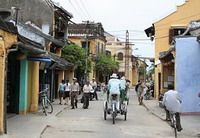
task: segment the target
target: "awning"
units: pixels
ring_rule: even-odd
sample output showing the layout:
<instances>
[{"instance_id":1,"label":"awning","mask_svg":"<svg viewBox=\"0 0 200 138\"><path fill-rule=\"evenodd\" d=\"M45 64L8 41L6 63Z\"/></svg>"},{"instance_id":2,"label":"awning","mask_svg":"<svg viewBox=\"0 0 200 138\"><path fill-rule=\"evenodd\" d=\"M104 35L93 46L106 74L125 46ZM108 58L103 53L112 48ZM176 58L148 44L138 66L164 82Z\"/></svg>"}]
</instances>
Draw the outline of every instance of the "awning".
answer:
<instances>
[{"instance_id":1,"label":"awning","mask_svg":"<svg viewBox=\"0 0 200 138\"><path fill-rule=\"evenodd\" d=\"M43 49L37 48L31 45L21 43L22 42L20 42L15 45L19 47L17 48L23 53L36 54L34 55L40 54L44 54L45 52Z\"/></svg>"},{"instance_id":2,"label":"awning","mask_svg":"<svg viewBox=\"0 0 200 138\"><path fill-rule=\"evenodd\" d=\"M34 54L35 55L40 54L44 54L46 51L43 50L44 47L40 44L31 40L20 35L18 35L18 40L19 42L15 44L22 53Z\"/></svg>"},{"instance_id":3,"label":"awning","mask_svg":"<svg viewBox=\"0 0 200 138\"><path fill-rule=\"evenodd\" d=\"M51 69L55 68L58 69L64 70L66 69L75 66L71 63L70 63L64 59L60 57L53 53L50 52L43 54L39 56L28 56L27 59L31 61L35 61L46 62L50 62L55 64L50 64L52 65L48 67Z\"/></svg>"},{"instance_id":4,"label":"awning","mask_svg":"<svg viewBox=\"0 0 200 138\"><path fill-rule=\"evenodd\" d=\"M47 62L52 62L52 60L50 58L46 57L28 57L26 58L30 61L34 61Z\"/></svg>"},{"instance_id":5,"label":"awning","mask_svg":"<svg viewBox=\"0 0 200 138\"><path fill-rule=\"evenodd\" d=\"M174 60L174 57L172 53L174 50L175 52L175 47L171 47L168 51L164 51L159 53L159 59L163 62L168 62L172 60L173 58Z\"/></svg>"},{"instance_id":6,"label":"awning","mask_svg":"<svg viewBox=\"0 0 200 138\"><path fill-rule=\"evenodd\" d=\"M48 54L45 54L46 56L52 59L52 61L53 61L57 64L53 64L51 68L54 68L64 70L66 69L75 66L73 64L69 62L64 59L53 53L48 52Z\"/></svg>"}]
</instances>

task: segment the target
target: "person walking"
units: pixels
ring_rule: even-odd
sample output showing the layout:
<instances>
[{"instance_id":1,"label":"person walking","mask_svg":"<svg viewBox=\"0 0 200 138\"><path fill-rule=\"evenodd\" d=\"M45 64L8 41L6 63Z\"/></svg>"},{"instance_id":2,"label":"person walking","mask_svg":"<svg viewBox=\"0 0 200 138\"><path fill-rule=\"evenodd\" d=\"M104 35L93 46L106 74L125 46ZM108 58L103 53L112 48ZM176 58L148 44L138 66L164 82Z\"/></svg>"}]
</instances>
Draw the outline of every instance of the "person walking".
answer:
<instances>
[{"instance_id":1,"label":"person walking","mask_svg":"<svg viewBox=\"0 0 200 138\"><path fill-rule=\"evenodd\" d=\"M92 91L92 87L89 82L90 81L86 82L86 83L83 87L83 108L86 109L87 109L89 105L90 91Z\"/></svg>"},{"instance_id":2,"label":"person walking","mask_svg":"<svg viewBox=\"0 0 200 138\"><path fill-rule=\"evenodd\" d=\"M68 105L70 97L70 90L71 84L70 86L69 80L66 80L65 85L65 95L64 93L65 97L64 95L65 105Z\"/></svg>"},{"instance_id":3,"label":"person walking","mask_svg":"<svg viewBox=\"0 0 200 138\"><path fill-rule=\"evenodd\" d=\"M58 90L60 103L58 104L62 105L63 97L64 97L65 85L65 81L63 79L59 85Z\"/></svg>"},{"instance_id":4,"label":"person walking","mask_svg":"<svg viewBox=\"0 0 200 138\"><path fill-rule=\"evenodd\" d=\"M97 81L96 83L95 78L93 78L91 82L90 83L90 84L92 87L94 91L94 96L96 100L98 100L97 89Z\"/></svg>"},{"instance_id":5,"label":"person walking","mask_svg":"<svg viewBox=\"0 0 200 138\"><path fill-rule=\"evenodd\" d=\"M140 105L144 104L143 103L144 90L145 86L143 81L141 79L140 83L142 83L138 86L137 93L139 104Z\"/></svg>"},{"instance_id":6,"label":"person walking","mask_svg":"<svg viewBox=\"0 0 200 138\"><path fill-rule=\"evenodd\" d=\"M73 84L71 86L71 104L72 108L70 109L74 109L76 107L77 108L78 99L76 98L78 98L79 90L79 85L76 78L73 79Z\"/></svg>"},{"instance_id":7,"label":"person walking","mask_svg":"<svg viewBox=\"0 0 200 138\"><path fill-rule=\"evenodd\" d=\"M169 121L170 119L170 114L168 113L173 112L174 112L176 117L176 122L177 130L179 131L183 130L182 129L180 118L180 112L179 114L181 107L181 100L177 91L174 90L174 86L172 85L168 85L168 89L169 89L164 95L162 105L163 103L166 113L166 121Z\"/></svg>"}]
</instances>

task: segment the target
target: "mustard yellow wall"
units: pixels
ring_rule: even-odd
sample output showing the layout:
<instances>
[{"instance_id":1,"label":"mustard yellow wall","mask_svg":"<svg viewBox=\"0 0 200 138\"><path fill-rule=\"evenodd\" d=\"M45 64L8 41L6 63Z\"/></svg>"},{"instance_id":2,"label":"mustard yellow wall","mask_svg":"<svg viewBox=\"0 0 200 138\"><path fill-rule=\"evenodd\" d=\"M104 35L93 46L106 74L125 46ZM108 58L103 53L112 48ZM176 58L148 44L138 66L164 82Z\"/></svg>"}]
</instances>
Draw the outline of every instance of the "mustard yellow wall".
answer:
<instances>
[{"instance_id":1,"label":"mustard yellow wall","mask_svg":"<svg viewBox=\"0 0 200 138\"><path fill-rule=\"evenodd\" d=\"M4 98L5 90L4 92L5 86L5 74L6 76L5 67L5 62L7 55L7 49L11 47L13 44L17 42L17 36L8 32L6 32L2 30L0 30L0 37L1 35L0 40L0 134L4 133L4 105L5 107L4 102Z\"/></svg>"},{"instance_id":2,"label":"mustard yellow wall","mask_svg":"<svg viewBox=\"0 0 200 138\"><path fill-rule=\"evenodd\" d=\"M29 61L29 71L28 86L28 111L31 112L37 112L38 110L38 102L39 94L38 96L39 90L39 62L31 61Z\"/></svg>"},{"instance_id":3,"label":"mustard yellow wall","mask_svg":"<svg viewBox=\"0 0 200 138\"><path fill-rule=\"evenodd\" d=\"M114 42L113 41L112 45L106 45L106 50L110 51L111 52L111 56L114 57L115 54L115 57L116 61L120 62L119 63L119 70L117 71L121 72L125 72L125 45L118 45ZM130 80L132 85L134 85L135 79L137 79L137 76L135 76L136 72L135 74L133 68L132 70L132 65L131 58L129 58L129 75L128 79ZM124 57L123 56L123 60L117 60L117 55L119 52L123 53ZM129 53L130 57L132 55L132 51L130 48Z\"/></svg>"},{"instance_id":4,"label":"mustard yellow wall","mask_svg":"<svg viewBox=\"0 0 200 138\"><path fill-rule=\"evenodd\" d=\"M199 6L200 4L200 0L188 0L186 3L180 6L178 6L176 11L166 17L155 23L154 22L155 30L155 61L157 62L159 59L159 53L163 51L167 51L169 48L170 47L169 42L169 29L172 27L181 27L185 26L186 27L189 23L190 21L195 20L199 20L200 18L200 10ZM155 89L157 97L158 99L158 73L161 72L161 80L163 80L162 72L162 65L160 64L156 66L155 73ZM166 91L163 89L163 83L161 83L161 92L162 92Z\"/></svg>"},{"instance_id":5,"label":"mustard yellow wall","mask_svg":"<svg viewBox=\"0 0 200 138\"><path fill-rule=\"evenodd\" d=\"M134 68L132 68L132 85L135 86L137 84L138 80L138 71L136 67Z\"/></svg>"}]
</instances>

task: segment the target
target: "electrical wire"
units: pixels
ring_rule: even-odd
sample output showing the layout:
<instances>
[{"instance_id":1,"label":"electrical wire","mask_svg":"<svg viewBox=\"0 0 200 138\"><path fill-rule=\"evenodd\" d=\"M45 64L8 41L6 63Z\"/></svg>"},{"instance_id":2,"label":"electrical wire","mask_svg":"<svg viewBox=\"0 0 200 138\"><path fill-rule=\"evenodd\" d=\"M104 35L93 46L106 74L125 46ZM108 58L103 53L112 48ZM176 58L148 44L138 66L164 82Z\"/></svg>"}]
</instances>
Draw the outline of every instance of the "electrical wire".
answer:
<instances>
[{"instance_id":1,"label":"electrical wire","mask_svg":"<svg viewBox=\"0 0 200 138\"><path fill-rule=\"evenodd\" d=\"M80 0L80 2L83 8L90 19L91 19L91 16L86 7L84 3L84 2L81 1L83 0Z\"/></svg>"},{"instance_id":2,"label":"electrical wire","mask_svg":"<svg viewBox=\"0 0 200 138\"><path fill-rule=\"evenodd\" d=\"M84 7L80 6L80 3L78 1L74 0L72 0L76 3L74 4L78 6L78 9L80 9L82 14L86 17L89 18L89 17L85 11L86 10L82 9Z\"/></svg>"}]
</instances>

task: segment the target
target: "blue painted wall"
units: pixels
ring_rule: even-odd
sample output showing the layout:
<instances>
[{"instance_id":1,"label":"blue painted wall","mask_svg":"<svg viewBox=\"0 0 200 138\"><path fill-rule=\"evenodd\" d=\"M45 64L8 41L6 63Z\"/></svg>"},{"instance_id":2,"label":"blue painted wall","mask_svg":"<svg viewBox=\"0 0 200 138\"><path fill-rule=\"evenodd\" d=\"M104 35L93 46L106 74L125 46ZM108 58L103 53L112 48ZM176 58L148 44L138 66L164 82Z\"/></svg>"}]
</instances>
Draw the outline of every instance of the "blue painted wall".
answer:
<instances>
[{"instance_id":1,"label":"blue painted wall","mask_svg":"<svg viewBox=\"0 0 200 138\"><path fill-rule=\"evenodd\" d=\"M25 59L24 59L20 61L20 95L19 99L20 97L19 104L19 113L26 113L27 107L27 97L28 81L28 61Z\"/></svg>"},{"instance_id":2,"label":"blue painted wall","mask_svg":"<svg viewBox=\"0 0 200 138\"><path fill-rule=\"evenodd\" d=\"M200 44L196 41L196 37L188 37L186 38L177 38L176 41L176 59L175 63L176 79L176 88L178 92L179 92L182 99L182 112L200 112L200 97L199 99L198 94L200 91Z\"/></svg>"}]
</instances>

